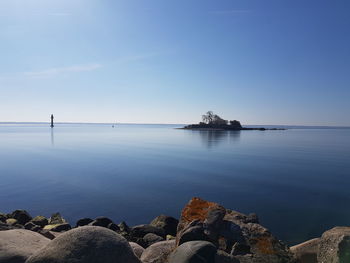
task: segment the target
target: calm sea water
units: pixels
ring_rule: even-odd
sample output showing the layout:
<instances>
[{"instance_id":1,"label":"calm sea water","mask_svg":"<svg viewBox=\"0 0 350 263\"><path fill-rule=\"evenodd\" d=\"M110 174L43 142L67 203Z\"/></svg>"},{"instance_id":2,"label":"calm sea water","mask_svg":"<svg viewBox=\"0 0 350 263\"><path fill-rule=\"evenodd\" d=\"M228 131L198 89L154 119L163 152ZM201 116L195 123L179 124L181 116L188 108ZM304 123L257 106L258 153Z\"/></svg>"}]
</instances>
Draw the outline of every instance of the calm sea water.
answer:
<instances>
[{"instance_id":1,"label":"calm sea water","mask_svg":"<svg viewBox=\"0 0 350 263\"><path fill-rule=\"evenodd\" d=\"M46 216L58 211L73 224L81 217L107 216L118 222L123 220L131 225L145 223L162 213L178 217L183 206L194 196L217 202L229 208L246 213L255 212L259 215L261 223L266 226L279 238L291 244L318 236L324 231L336 225L350 225L350 129L292 129L284 131L264 131L218 132L178 130L179 125L118 125L114 128L109 125L77 125L59 124L53 129L39 124L0 124L0 212L9 212L15 209L26 209L33 215L42 214Z\"/></svg>"}]
</instances>

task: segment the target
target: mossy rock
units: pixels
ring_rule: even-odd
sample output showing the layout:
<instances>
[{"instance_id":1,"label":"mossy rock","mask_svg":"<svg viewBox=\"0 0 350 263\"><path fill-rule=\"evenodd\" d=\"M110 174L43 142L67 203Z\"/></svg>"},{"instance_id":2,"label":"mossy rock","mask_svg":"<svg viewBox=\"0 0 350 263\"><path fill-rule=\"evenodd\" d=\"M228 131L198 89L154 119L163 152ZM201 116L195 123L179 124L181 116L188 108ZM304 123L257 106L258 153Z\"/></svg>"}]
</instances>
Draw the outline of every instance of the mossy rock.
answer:
<instances>
[{"instance_id":1,"label":"mossy rock","mask_svg":"<svg viewBox=\"0 0 350 263\"><path fill-rule=\"evenodd\" d=\"M48 225L48 219L46 217L42 216L37 216L35 217L30 221L36 225L43 227L47 225Z\"/></svg>"},{"instance_id":2,"label":"mossy rock","mask_svg":"<svg viewBox=\"0 0 350 263\"><path fill-rule=\"evenodd\" d=\"M50 225L61 224L67 223L67 221L59 214L61 213L56 213L52 214L48 221L49 226Z\"/></svg>"},{"instance_id":3,"label":"mossy rock","mask_svg":"<svg viewBox=\"0 0 350 263\"><path fill-rule=\"evenodd\" d=\"M42 229L46 230L58 232L67 231L71 229L71 227L68 223L65 223L61 224L51 224L47 225Z\"/></svg>"},{"instance_id":4,"label":"mossy rock","mask_svg":"<svg viewBox=\"0 0 350 263\"><path fill-rule=\"evenodd\" d=\"M166 239L167 241L171 240L175 240L177 238L174 236L170 235L166 235Z\"/></svg>"},{"instance_id":5,"label":"mossy rock","mask_svg":"<svg viewBox=\"0 0 350 263\"><path fill-rule=\"evenodd\" d=\"M18 223L17 219L11 218L10 218L6 220L6 224L11 225L12 226L17 224Z\"/></svg>"},{"instance_id":6,"label":"mossy rock","mask_svg":"<svg viewBox=\"0 0 350 263\"><path fill-rule=\"evenodd\" d=\"M26 210L16 210L12 212L10 218L12 218L17 219L18 223L22 225L24 225L32 219L32 218Z\"/></svg>"}]
</instances>

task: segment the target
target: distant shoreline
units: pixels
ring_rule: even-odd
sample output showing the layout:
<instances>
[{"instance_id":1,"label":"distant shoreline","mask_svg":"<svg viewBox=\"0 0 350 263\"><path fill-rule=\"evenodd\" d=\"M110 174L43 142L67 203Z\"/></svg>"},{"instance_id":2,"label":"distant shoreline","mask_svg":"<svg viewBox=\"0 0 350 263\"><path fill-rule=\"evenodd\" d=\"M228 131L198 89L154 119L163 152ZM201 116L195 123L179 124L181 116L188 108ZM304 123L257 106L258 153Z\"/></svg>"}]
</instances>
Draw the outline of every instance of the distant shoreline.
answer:
<instances>
[{"instance_id":1,"label":"distant shoreline","mask_svg":"<svg viewBox=\"0 0 350 263\"><path fill-rule=\"evenodd\" d=\"M272 124L264 125L255 125L251 124L253 125L246 125L246 128L255 128L255 129L261 126L265 126L267 130L268 129L284 129L288 130L291 129L350 129L350 126L331 126L309 125L311 126L303 125L270 125ZM87 122L57 122L54 124L63 125L70 125L68 124L75 125L115 125L115 123L109 123ZM180 126L189 125L191 124L171 123L117 123L117 127L119 125L176 125ZM34 125L36 124L41 125L50 125L50 123L48 122L0 122L0 125L19 125L23 124ZM183 127L180 127L176 129L183 129Z\"/></svg>"}]
</instances>

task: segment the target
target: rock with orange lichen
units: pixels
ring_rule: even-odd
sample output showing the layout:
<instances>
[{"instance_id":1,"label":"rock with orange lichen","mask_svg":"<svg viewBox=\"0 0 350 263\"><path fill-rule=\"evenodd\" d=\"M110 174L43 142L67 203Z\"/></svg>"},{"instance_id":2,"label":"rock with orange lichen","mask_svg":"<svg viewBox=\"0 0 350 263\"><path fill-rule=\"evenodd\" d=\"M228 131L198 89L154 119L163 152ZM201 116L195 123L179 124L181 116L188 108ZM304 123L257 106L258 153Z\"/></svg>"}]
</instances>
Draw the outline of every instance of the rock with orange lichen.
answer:
<instances>
[{"instance_id":1,"label":"rock with orange lichen","mask_svg":"<svg viewBox=\"0 0 350 263\"><path fill-rule=\"evenodd\" d=\"M278 240L265 228L259 224L256 215L245 215L241 213L227 209L216 203L203 200L199 198L192 198L188 204L183 209L179 223L176 240L177 245L193 240L204 240L212 242L217 248L233 255L238 258L244 259L249 258L249 262L254 263L290 263L294 262L293 256L287 247L282 242Z\"/></svg>"}]
</instances>

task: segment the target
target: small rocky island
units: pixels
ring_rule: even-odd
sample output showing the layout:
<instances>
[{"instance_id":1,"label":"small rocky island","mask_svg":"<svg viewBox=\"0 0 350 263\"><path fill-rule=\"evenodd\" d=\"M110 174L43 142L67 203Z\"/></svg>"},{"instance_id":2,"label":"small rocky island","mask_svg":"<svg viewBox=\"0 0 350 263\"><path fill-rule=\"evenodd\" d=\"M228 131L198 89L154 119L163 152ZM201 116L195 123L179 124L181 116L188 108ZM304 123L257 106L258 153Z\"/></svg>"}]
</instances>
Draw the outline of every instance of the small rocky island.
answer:
<instances>
[{"instance_id":1,"label":"small rocky island","mask_svg":"<svg viewBox=\"0 0 350 263\"><path fill-rule=\"evenodd\" d=\"M258 128L252 128L242 127L240 121L234 120L229 121L224 119L210 111L209 110L206 114L202 115L202 122L199 122L199 124L194 124L188 125L182 128L183 129L198 130L232 130L236 131L245 130L257 130L261 131L270 130L284 130L286 129L278 128L266 128L262 127Z\"/></svg>"}]
</instances>

